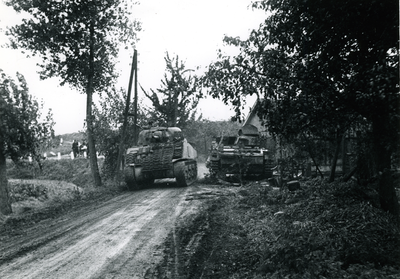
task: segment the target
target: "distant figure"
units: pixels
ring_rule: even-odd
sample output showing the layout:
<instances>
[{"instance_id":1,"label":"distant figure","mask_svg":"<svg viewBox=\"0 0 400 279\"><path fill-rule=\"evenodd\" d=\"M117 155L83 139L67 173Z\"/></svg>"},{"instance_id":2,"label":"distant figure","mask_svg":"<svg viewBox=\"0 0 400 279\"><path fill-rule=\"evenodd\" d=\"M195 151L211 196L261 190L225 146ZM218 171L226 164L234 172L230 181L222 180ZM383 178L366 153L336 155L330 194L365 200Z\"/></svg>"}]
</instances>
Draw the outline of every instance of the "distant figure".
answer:
<instances>
[{"instance_id":1,"label":"distant figure","mask_svg":"<svg viewBox=\"0 0 400 279\"><path fill-rule=\"evenodd\" d=\"M74 158L76 158L79 152L79 148L78 143L76 140L73 140L72 146L72 150L74 155Z\"/></svg>"},{"instance_id":2,"label":"distant figure","mask_svg":"<svg viewBox=\"0 0 400 279\"><path fill-rule=\"evenodd\" d=\"M63 140L64 139L60 138L60 146L64 145L63 144Z\"/></svg>"},{"instance_id":3,"label":"distant figure","mask_svg":"<svg viewBox=\"0 0 400 279\"><path fill-rule=\"evenodd\" d=\"M82 156L86 157L87 157L87 152L88 150L86 141L84 140L82 144L80 146L80 152ZM86 156L85 155L86 153Z\"/></svg>"}]
</instances>

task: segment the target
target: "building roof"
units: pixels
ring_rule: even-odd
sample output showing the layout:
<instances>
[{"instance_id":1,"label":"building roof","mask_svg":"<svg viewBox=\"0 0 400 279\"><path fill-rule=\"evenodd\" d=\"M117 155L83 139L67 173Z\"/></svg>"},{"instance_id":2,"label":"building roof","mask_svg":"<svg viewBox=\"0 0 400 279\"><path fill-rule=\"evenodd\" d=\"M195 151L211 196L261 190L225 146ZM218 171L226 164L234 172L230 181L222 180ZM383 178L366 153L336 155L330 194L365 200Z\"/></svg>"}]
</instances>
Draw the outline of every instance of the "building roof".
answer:
<instances>
[{"instance_id":1,"label":"building roof","mask_svg":"<svg viewBox=\"0 0 400 279\"><path fill-rule=\"evenodd\" d=\"M260 105L261 101L260 99L257 99L250 110L249 114L248 114L244 123L243 126L250 125L255 126L261 134L262 133L266 133L267 131L266 127L263 125L261 120L257 114L257 106Z\"/></svg>"}]
</instances>

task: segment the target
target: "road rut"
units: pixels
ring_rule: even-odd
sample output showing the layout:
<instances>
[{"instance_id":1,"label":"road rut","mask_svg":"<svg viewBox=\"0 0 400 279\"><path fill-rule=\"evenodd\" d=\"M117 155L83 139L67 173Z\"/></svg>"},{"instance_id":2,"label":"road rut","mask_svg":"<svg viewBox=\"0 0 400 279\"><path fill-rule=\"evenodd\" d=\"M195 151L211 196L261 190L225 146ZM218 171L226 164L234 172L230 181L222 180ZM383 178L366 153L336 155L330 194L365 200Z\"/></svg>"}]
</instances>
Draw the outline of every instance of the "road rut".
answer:
<instances>
[{"instance_id":1,"label":"road rut","mask_svg":"<svg viewBox=\"0 0 400 279\"><path fill-rule=\"evenodd\" d=\"M172 229L185 201L186 194L191 188L154 188L140 191L123 193L102 204L89 206L56 219L37 224L27 231L25 235L12 236L0 244L0 278L113 278L146 278L149 273L154 273L153 267L162 260L162 243Z\"/></svg>"}]
</instances>

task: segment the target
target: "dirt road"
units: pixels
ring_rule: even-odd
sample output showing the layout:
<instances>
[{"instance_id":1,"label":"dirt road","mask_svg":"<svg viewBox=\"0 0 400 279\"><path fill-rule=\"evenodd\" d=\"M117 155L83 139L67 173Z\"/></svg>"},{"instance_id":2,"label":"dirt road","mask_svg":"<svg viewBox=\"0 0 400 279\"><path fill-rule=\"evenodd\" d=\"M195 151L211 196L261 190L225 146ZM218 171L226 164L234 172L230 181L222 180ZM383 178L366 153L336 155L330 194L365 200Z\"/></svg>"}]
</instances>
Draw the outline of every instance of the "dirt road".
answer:
<instances>
[{"instance_id":1,"label":"dirt road","mask_svg":"<svg viewBox=\"0 0 400 279\"><path fill-rule=\"evenodd\" d=\"M173 231L176 219L189 212L194 212L202 201L191 198L199 193L211 190L198 186L193 186L186 188L177 188L164 182L163 187L148 189L135 192L126 192L100 204L93 204L70 212L59 218L42 221L24 231L22 235L12 235L0 240L0 278L75 278L157 278L157 272L154 268L163 258L163 243L169 232Z\"/></svg>"}]
</instances>

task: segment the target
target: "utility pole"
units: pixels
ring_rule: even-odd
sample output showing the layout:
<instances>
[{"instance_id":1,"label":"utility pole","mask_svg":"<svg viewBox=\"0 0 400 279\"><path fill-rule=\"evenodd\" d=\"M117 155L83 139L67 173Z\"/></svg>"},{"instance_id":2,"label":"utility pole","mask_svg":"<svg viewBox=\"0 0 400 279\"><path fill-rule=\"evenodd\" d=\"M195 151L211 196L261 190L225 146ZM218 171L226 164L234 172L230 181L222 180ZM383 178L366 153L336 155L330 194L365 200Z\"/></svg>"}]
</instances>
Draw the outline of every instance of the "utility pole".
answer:
<instances>
[{"instance_id":1,"label":"utility pole","mask_svg":"<svg viewBox=\"0 0 400 279\"><path fill-rule=\"evenodd\" d=\"M137 52L138 51L134 50L134 57L136 57L135 61L134 59L135 65L135 75L134 94L134 129L134 145L137 145L137 137L138 133L137 128L137 108L138 90L137 86L138 82L137 73L138 72L137 65Z\"/></svg>"},{"instance_id":2,"label":"utility pole","mask_svg":"<svg viewBox=\"0 0 400 279\"><path fill-rule=\"evenodd\" d=\"M117 159L116 170L116 178L119 183L119 179L120 167L124 150L124 143L126 136L127 122L128 124L129 108L132 88L133 78L135 75L135 85L134 92L135 96L134 105L134 133L135 145L136 143L136 136L137 114L137 52L135 49L134 52L130 76L126 104L124 112L124 117L121 137L119 145L119 150Z\"/></svg>"}]
</instances>

